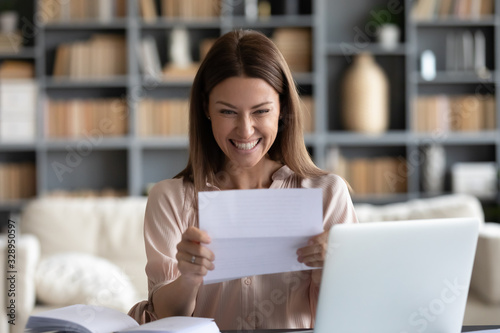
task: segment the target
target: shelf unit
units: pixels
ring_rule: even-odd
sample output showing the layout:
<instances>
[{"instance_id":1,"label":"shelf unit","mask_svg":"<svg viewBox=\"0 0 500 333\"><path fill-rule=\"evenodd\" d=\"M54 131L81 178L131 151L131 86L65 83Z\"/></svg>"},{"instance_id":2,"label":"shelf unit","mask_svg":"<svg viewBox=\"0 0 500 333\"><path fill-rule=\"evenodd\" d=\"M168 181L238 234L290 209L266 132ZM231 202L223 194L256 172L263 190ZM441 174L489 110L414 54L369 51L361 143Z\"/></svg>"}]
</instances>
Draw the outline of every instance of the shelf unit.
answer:
<instances>
[{"instance_id":1,"label":"shelf unit","mask_svg":"<svg viewBox=\"0 0 500 333\"><path fill-rule=\"evenodd\" d=\"M150 82L142 77L137 51L137 46L143 36L152 36L157 42L162 63L166 62L169 31L178 26L186 27L194 46L192 52L196 61L198 41L207 37L215 38L235 28L250 28L260 30L269 36L277 27L295 27L312 29L312 73L294 73L302 94L313 96L315 103L315 130L304 138L314 160L322 169L328 166L328 153L331 148L337 148L348 157L390 156L406 158L408 167L408 187L405 193L376 196L353 197L355 202L387 203L428 196L421 187L421 149L433 141L445 147L448 163L444 193L450 193L449 177L450 163L457 161L492 161L500 166L500 104L496 98L496 130L476 133L449 133L440 137L412 131L412 102L418 95L436 92L468 92L480 85L493 93L500 82L499 70L495 70L500 59L500 0L495 0L495 15L480 21L450 19L441 21L414 22L411 17L412 0L300 0L303 7L300 15L284 15L285 0L270 1L276 10L268 20L248 21L244 16L244 1L222 1L221 16L213 19L159 19L154 22L146 22L141 18L137 0L127 0L127 17L109 23L79 22L42 24L33 21L37 0L23 0L19 6L36 32L19 54L0 54L0 62L7 59L23 59L34 63L40 90L36 142L26 143L0 143L0 161L7 161L21 157L34 161L37 168L37 192L40 196L57 189L69 190L83 188L98 190L108 187L126 191L131 196L143 195L148 184L173 176L184 167L188 157L188 141L186 137L139 137L137 123L138 102L143 98L188 98L191 80ZM352 55L363 51L371 52L390 80L390 127L385 134L374 136L346 131L341 125L340 98L340 86L343 73L348 66ZM99 133L77 139L48 139L45 134L44 101L48 98L90 98L113 97L125 100L128 107L128 134L122 137L101 137ZM55 79L51 76L57 44L68 41L84 39L98 32L113 33L125 36L127 43L127 75L103 81L76 81ZM494 74L490 79L482 80L473 75L454 76L444 72L441 64L443 55L436 49L439 71L436 79L430 82L423 80L418 72L419 56L423 49L435 46L443 30L480 29L486 32L488 43L488 65ZM373 42L361 42L359 35L369 18L371 9L390 5L402 9L403 24L400 44L389 52ZM27 201L0 202L0 210L4 215L20 209ZM72 170L59 176L54 166L58 163L69 165ZM493 201L499 205L500 196ZM156 6L160 7L161 1L155 1Z\"/></svg>"}]
</instances>

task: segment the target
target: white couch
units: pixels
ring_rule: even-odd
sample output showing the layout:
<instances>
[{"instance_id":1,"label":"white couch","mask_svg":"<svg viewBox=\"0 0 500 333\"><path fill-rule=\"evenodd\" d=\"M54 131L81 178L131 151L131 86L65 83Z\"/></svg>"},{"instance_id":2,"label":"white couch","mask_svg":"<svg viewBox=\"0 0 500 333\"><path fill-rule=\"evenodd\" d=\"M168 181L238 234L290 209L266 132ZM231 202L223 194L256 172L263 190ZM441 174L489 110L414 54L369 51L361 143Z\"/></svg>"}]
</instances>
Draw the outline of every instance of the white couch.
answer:
<instances>
[{"instance_id":1,"label":"white couch","mask_svg":"<svg viewBox=\"0 0 500 333\"><path fill-rule=\"evenodd\" d=\"M0 315L0 332L21 333L28 316L47 307L59 307L69 303L90 303L111 306L126 312L134 303L147 298L147 280L144 270L146 260L143 239L143 221L146 198L97 198L81 199L43 198L32 201L24 210L16 236L17 265L16 288L16 326L8 325L5 321L5 314ZM485 223L481 229L471 287L471 292L468 300L464 324L500 324L500 225ZM403 203L380 206L362 204L354 206L361 222L469 216L477 216L482 222L484 218L479 201L473 197L461 195L453 195L439 198L415 200ZM10 301L3 283L0 287L0 298ZM6 252L6 239L0 242L0 251ZM0 264L5 265L6 253L1 255ZM2 275L8 270L2 268ZM0 311L6 311L4 306Z\"/></svg>"}]
</instances>

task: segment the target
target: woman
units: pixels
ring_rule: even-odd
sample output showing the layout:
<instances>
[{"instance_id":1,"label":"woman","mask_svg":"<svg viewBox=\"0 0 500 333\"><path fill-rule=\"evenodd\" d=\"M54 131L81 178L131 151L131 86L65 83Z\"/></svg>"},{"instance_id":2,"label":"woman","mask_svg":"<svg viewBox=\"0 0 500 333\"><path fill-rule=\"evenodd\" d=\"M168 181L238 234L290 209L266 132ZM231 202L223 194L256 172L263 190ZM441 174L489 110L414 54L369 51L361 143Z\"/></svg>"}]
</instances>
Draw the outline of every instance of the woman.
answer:
<instances>
[{"instance_id":1,"label":"woman","mask_svg":"<svg viewBox=\"0 0 500 333\"><path fill-rule=\"evenodd\" d=\"M326 173L315 166L309 156L303 141L300 102L291 73L282 55L271 41L260 33L252 31L236 31L225 34L217 40L200 66L192 87L190 105L190 155L187 167L173 179L159 182L150 192L145 218L145 241L148 260L146 270L149 280L149 300L135 306L129 313L142 322L173 315L208 317L214 318L220 329L289 328L313 328L321 271L317 270L256 276L203 286L203 276L214 268L214 254L205 245L210 242L210 235L198 229L196 201L198 191L215 191L231 189L280 188L323 188L323 200L324 232L310 239L308 245L297 250L297 260L311 267L322 267L329 228L336 223L351 223L357 221L345 182L338 176Z\"/></svg>"}]
</instances>

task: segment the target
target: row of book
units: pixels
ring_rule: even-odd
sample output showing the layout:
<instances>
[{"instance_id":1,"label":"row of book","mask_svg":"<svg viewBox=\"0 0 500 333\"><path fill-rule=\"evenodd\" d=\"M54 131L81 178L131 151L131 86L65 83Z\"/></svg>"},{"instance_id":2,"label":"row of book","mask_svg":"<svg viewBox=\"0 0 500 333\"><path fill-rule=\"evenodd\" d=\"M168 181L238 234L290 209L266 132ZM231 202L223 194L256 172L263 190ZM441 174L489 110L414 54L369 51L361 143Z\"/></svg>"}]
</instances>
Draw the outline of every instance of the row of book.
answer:
<instances>
[{"instance_id":1,"label":"row of book","mask_svg":"<svg viewBox=\"0 0 500 333\"><path fill-rule=\"evenodd\" d=\"M110 22L117 18L126 17L126 12L127 0L66 0L62 1L48 0L39 0L39 8L38 17L45 23L69 22L80 21L89 21Z\"/></svg>"},{"instance_id":2,"label":"row of book","mask_svg":"<svg viewBox=\"0 0 500 333\"><path fill-rule=\"evenodd\" d=\"M484 131L495 130L496 126L496 108L495 97L491 95L462 95L456 96L436 95L430 96L420 96L416 99L414 109L414 131L419 132L448 132L455 131L459 132L468 131Z\"/></svg>"},{"instance_id":3,"label":"row of book","mask_svg":"<svg viewBox=\"0 0 500 333\"><path fill-rule=\"evenodd\" d=\"M36 136L36 111L38 91L38 85L36 81L32 79L2 79L0 82L0 142L32 142Z\"/></svg>"},{"instance_id":4,"label":"row of book","mask_svg":"<svg viewBox=\"0 0 500 333\"><path fill-rule=\"evenodd\" d=\"M271 38L281 52L292 72L310 72L312 67L312 37L311 30L307 28L278 28L274 30Z\"/></svg>"},{"instance_id":5,"label":"row of book","mask_svg":"<svg viewBox=\"0 0 500 333\"><path fill-rule=\"evenodd\" d=\"M139 103L138 122L139 126L138 131L139 136L145 137L150 136L184 136L188 134L189 104L188 100L176 99L164 100L144 99Z\"/></svg>"},{"instance_id":6,"label":"row of book","mask_svg":"<svg viewBox=\"0 0 500 333\"><path fill-rule=\"evenodd\" d=\"M115 98L110 99L84 100L51 100L47 101L46 112L47 116L46 121L46 129L47 137L58 138L56 137L76 138L98 132L101 136L122 136L127 133L128 113L126 104L123 100Z\"/></svg>"},{"instance_id":7,"label":"row of book","mask_svg":"<svg viewBox=\"0 0 500 333\"><path fill-rule=\"evenodd\" d=\"M405 193L407 190L407 169L406 160L401 157L356 158L348 159L341 156L337 159L336 165L332 170L346 180L351 187L355 196L372 195L383 195L399 193Z\"/></svg>"},{"instance_id":8,"label":"row of book","mask_svg":"<svg viewBox=\"0 0 500 333\"><path fill-rule=\"evenodd\" d=\"M412 15L413 19L417 20L421 20L444 19L448 17L453 17L461 19L480 19L485 16L493 15L494 11L494 0L418 0L413 8Z\"/></svg>"},{"instance_id":9,"label":"row of book","mask_svg":"<svg viewBox=\"0 0 500 333\"><path fill-rule=\"evenodd\" d=\"M124 36L113 34L95 34L88 40L62 44L57 47L54 61L53 76L57 78L86 79L100 79L127 74L127 44Z\"/></svg>"},{"instance_id":10,"label":"row of book","mask_svg":"<svg viewBox=\"0 0 500 333\"><path fill-rule=\"evenodd\" d=\"M160 8L158 9L154 0L140 0L140 9L142 18L147 22L155 22L159 17L168 18L181 18L185 19L202 18L208 18L220 16L221 0L162 0Z\"/></svg>"},{"instance_id":11,"label":"row of book","mask_svg":"<svg viewBox=\"0 0 500 333\"><path fill-rule=\"evenodd\" d=\"M2 162L0 165L0 200L14 200L30 198L36 196L36 170L34 162L16 162L8 163Z\"/></svg>"}]
</instances>

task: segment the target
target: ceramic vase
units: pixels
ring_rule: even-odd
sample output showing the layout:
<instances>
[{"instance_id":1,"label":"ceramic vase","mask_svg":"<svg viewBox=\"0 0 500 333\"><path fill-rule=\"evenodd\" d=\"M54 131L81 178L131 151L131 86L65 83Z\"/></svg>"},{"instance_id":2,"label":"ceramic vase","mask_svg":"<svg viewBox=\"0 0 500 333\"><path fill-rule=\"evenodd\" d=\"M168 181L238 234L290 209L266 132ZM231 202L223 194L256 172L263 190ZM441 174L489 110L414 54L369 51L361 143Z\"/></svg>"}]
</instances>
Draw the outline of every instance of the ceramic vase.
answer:
<instances>
[{"instance_id":1,"label":"ceramic vase","mask_svg":"<svg viewBox=\"0 0 500 333\"><path fill-rule=\"evenodd\" d=\"M345 130L371 134L379 134L384 132L388 129L389 123L389 86L387 77L383 70L375 61L374 57L368 53L363 53L354 57L351 65L347 70L343 78L341 89L341 105L343 125Z\"/></svg>"}]
</instances>

